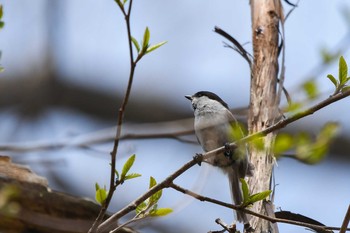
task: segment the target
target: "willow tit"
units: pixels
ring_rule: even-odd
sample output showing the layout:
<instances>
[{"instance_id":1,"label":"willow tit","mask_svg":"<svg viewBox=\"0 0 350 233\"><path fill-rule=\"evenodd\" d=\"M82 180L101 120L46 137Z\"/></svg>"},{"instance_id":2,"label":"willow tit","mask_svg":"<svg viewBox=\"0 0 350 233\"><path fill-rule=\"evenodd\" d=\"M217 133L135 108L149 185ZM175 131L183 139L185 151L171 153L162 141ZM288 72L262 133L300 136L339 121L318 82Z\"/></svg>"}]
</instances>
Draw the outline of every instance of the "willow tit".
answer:
<instances>
[{"instance_id":1,"label":"willow tit","mask_svg":"<svg viewBox=\"0 0 350 233\"><path fill-rule=\"evenodd\" d=\"M244 136L243 132L235 118L229 110L228 106L220 97L213 93L208 91L201 91L191 96L184 96L191 101L194 112L194 127L196 136L204 151L207 152L218 148L224 146L229 149L228 144ZM225 150L225 152L216 155L209 158L207 162L212 165L220 168L224 173L228 175L231 189L231 195L235 204L237 205L241 204L243 200L240 185L240 178L244 178L246 176L251 176L254 168L252 164L248 161L247 150L245 144L243 147L239 147L230 153L229 151ZM237 211L237 221L245 223L245 228L249 226L249 220L245 212Z\"/></svg>"}]
</instances>

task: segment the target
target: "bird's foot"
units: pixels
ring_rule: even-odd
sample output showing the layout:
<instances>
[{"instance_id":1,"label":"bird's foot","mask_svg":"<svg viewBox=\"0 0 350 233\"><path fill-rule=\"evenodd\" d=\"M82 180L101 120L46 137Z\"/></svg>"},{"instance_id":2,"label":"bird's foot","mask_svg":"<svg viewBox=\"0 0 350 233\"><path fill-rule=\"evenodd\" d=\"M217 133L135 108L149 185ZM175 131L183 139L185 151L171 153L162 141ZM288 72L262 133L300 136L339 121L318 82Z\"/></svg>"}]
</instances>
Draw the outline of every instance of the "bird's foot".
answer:
<instances>
[{"instance_id":1,"label":"bird's foot","mask_svg":"<svg viewBox=\"0 0 350 233\"><path fill-rule=\"evenodd\" d=\"M199 153L196 153L196 154L193 158L197 163L200 167L201 165L201 164L203 161L203 155Z\"/></svg>"},{"instance_id":2,"label":"bird's foot","mask_svg":"<svg viewBox=\"0 0 350 233\"><path fill-rule=\"evenodd\" d=\"M230 143L225 143L224 147L225 149L224 148L224 153L225 157L232 159L233 152L232 151L230 145Z\"/></svg>"},{"instance_id":3,"label":"bird's foot","mask_svg":"<svg viewBox=\"0 0 350 233\"><path fill-rule=\"evenodd\" d=\"M247 223L245 223L244 226L244 232L247 233L251 233L255 231L252 227L249 222Z\"/></svg>"}]
</instances>

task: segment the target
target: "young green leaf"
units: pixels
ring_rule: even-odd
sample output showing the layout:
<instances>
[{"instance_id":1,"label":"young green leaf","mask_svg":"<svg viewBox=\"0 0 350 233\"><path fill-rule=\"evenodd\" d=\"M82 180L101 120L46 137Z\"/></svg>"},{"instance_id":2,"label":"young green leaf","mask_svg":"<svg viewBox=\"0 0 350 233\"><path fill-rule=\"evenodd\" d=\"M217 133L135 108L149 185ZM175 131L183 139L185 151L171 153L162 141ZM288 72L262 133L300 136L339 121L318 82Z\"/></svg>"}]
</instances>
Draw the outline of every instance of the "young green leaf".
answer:
<instances>
[{"instance_id":1,"label":"young green leaf","mask_svg":"<svg viewBox=\"0 0 350 233\"><path fill-rule=\"evenodd\" d=\"M350 86L344 86L341 91L344 92L348 91L349 89L350 91Z\"/></svg>"},{"instance_id":2,"label":"young green leaf","mask_svg":"<svg viewBox=\"0 0 350 233\"><path fill-rule=\"evenodd\" d=\"M115 1L121 9L124 9L124 7L120 0L115 0Z\"/></svg>"},{"instance_id":3,"label":"young green leaf","mask_svg":"<svg viewBox=\"0 0 350 233\"><path fill-rule=\"evenodd\" d=\"M265 199L270 195L272 191L271 190L268 190L261 192L251 195L249 198L250 203L252 204L258 201L264 200Z\"/></svg>"},{"instance_id":4,"label":"young green leaf","mask_svg":"<svg viewBox=\"0 0 350 233\"><path fill-rule=\"evenodd\" d=\"M156 180L151 176L150 178L149 189L150 189L157 184Z\"/></svg>"},{"instance_id":5,"label":"young green leaf","mask_svg":"<svg viewBox=\"0 0 350 233\"><path fill-rule=\"evenodd\" d=\"M128 1L127 0L123 0L123 5L126 5L124 4Z\"/></svg>"},{"instance_id":6,"label":"young green leaf","mask_svg":"<svg viewBox=\"0 0 350 233\"><path fill-rule=\"evenodd\" d=\"M249 197L250 193L249 195L249 190L248 185L245 180L246 179L240 178L240 181L242 185L243 201L243 203L247 201L248 201ZM238 204L242 204L240 203L235 203Z\"/></svg>"},{"instance_id":7,"label":"young green leaf","mask_svg":"<svg viewBox=\"0 0 350 233\"><path fill-rule=\"evenodd\" d=\"M135 212L136 210L136 214L140 214L138 213L145 211L147 208L147 203L146 202L142 202L141 204L137 206Z\"/></svg>"},{"instance_id":8,"label":"young green leaf","mask_svg":"<svg viewBox=\"0 0 350 233\"><path fill-rule=\"evenodd\" d=\"M149 205L153 205L156 204L161 197L162 195L162 190L159 190L159 191L152 195L149 199ZM151 188L157 184L156 180L152 177L150 177L150 181L149 188Z\"/></svg>"},{"instance_id":9,"label":"young green leaf","mask_svg":"<svg viewBox=\"0 0 350 233\"><path fill-rule=\"evenodd\" d=\"M145 53L146 52L149 46L150 35L150 31L149 31L148 27L146 27L143 38L142 49Z\"/></svg>"},{"instance_id":10,"label":"young green leaf","mask_svg":"<svg viewBox=\"0 0 350 233\"><path fill-rule=\"evenodd\" d=\"M126 180L125 179L126 174L128 173L133 164L135 160L135 156L136 157L134 153L133 155L129 157L127 161L125 163L122 169L121 178L122 181Z\"/></svg>"},{"instance_id":11,"label":"young green leaf","mask_svg":"<svg viewBox=\"0 0 350 233\"><path fill-rule=\"evenodd\" d=\"M276 136L276 137L274 145L274 152L275 156L281 155L283 153L291 149L293 145L293 137L289 134L285 133L281 133Z\"/></svg>"},{"instance_id":12,"label":"young green leaf","mask_svg":"<svg viewBox=\"0 0 350 233\"><path fill-rule=\"evenodd\" d=\"M119 180L120 176L119 177L119 172L116 170L115 169L116 180Z\"/></svg>"},{"instance_id":13,"label":"young green leaf","mask_svg":"<svg viewBox=\"0 0 350 233\"><path fill-rule=\"evenodd\" d=\"M140 53L140 46L137 40L133 37L131 37L132 42L134 45L138 53L139 51Z\"/></svg>"},{"instance_id":14,"label":"young green leaf","mask_svg":"<svg viewBox=\"0 0 350 233\"><path fill-rule=\"evenodd\" d=\"M146 54L151 52L157 49L163 45L167 43L167 41L162 41L164 42L161 42L157 44L151 46L147 48L146 52L144 53Z\"/></svg>"},{"instance_id":15,"label":"young green leaf","mask_svg":"<svg viewBox=\"0 0 350 233\"><path fill-rule=\"evenodd\" d=\"M141 176L141 174L136 173L133 173L126 175L124 180L127 180L136 178Z\"/></svg>"},{"instance_id":16,"label":"young green leaf","mask_svg":"<svg viewBox=\"0 0 350 233\"><path fill-rule=\"evenodd\" d=\"M309 99L312 99L310 100L317 98L317 97L319 94L319 92L315 81L309 80L310 81L306 81L303 85L303 88Z\"/></svg>"},{"instance_id":17,"label":"young green leaf","mask_svg":"<svg viewBox=\"0 0 350 233\"><path fill-rule=\"evenodd\" d=\"M327 77L334 85L336 88L337 88L339 84L335 77L333 75L329 74L328 73Z\"/></svg>"},{"instance_id":18,"label":"young green leaf","mask_svg":"<svg viewBox=\"0 0 350 233\"><path fill-rule=\"evenodd\" d=\"M100 188L98 184L96 182L95 187L96 191L95 194L95 198L97 202L101 204L106 200L108 193L105 187L104 188Z\"/></svg>"},{"instance_id":19,"label":"young green leaf","mask_svg":"<svg viewBox=\"0 0 350 233\"><path fill-rule=\"evenodd\" d=\"M152 217L156 217L165 216L171 213L172 212L174 211L170 208L160 208L158 209L157 209L150 211L150 216Z\"/></svg>"},{"instance_id":20,"label":"young green leaf","mask_svg":"<svg viewBox=\"0 0 350 233\"><path fill-rule=\"evenodd\" d=\"M343 56L341 56L339 60L339 77L340 85L346 84L345 83L348 76L348 67L346 62Z\"/></svg>"}]
</instances>

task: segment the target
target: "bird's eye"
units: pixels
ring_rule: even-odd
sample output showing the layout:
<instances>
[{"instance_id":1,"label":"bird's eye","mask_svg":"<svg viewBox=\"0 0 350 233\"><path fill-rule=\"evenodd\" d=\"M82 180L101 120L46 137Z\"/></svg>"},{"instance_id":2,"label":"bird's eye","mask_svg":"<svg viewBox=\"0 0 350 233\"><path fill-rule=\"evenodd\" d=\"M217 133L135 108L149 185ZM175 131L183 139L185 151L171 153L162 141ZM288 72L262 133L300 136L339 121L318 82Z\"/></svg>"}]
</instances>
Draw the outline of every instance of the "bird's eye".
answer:
<instances>
[{"instance_id":1,"label":"bird's eye","mask_svg":"<svg viewBox=\"0 0 350 233\"><path fill-rule=\"evenodd\" d=\"M192 106L194 110L197 108L197 104L196 103L192 103Z\"/></svg>"}]
</instances>

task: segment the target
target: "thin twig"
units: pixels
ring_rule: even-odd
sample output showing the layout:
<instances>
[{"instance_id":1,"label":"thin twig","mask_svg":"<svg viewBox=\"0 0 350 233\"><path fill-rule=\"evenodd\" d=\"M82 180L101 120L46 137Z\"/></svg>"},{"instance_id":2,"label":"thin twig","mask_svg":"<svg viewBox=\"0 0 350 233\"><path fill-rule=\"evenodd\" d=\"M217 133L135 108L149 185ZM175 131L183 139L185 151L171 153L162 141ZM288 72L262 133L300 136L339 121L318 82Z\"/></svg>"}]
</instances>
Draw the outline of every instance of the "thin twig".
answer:
<instances>
[{"instance_id":1,"label":"thin twig","mask_svg":"<svg viewBox=\"0 0 350 233\"><path fill-rule=\"evenodd\" d=\"M348 224L349 226L350 216L350 206L349 204L347 212L344 218L341 228L339 233L345 233L347 230Z\"/></svg>"},{"instance_id":2,"label":"thin twig","mask_svg":"<svg viewBox=\"0 0 350 233\"><path fill-rule=\"evenodd\" d=\"M232 42L235 47L227 46L235 50L236 51L248 62L250 69L252 68L252 63L251 56L243 47L238 41L222 29L216 26L215 25L214 32L215 32L219 34L231 42Z\"/></svg>"},{"instance_id":3,"label":"thin twig","mask_svg":"<svg viewBox=\"0 0 350 233\"><path fill-rule=\"evenodd\" d=\"M137 62L140 58L138 57L136 61L134 61L131 31L130 22L130 18L133 0L130 0L129 3L128 11L126 14L123 5L117 4L120 8L125 18L127 30L129 48L130 66L130 70L128 82L125 95L122 103L120 109L119 107L117 126L116 135L114 140L114 144L112 152L110 153L111 157L111 161L110 182L108 194L105 200L102 205L98 216L92 226L89 232L95 232L98 226L102 221L104 217L107 210L116 188L115 179L116 158L121 135L122 133L122 125L123 123L125 110L129 99L133 82L134 74Z\"/></svg>"}]
</instances>

